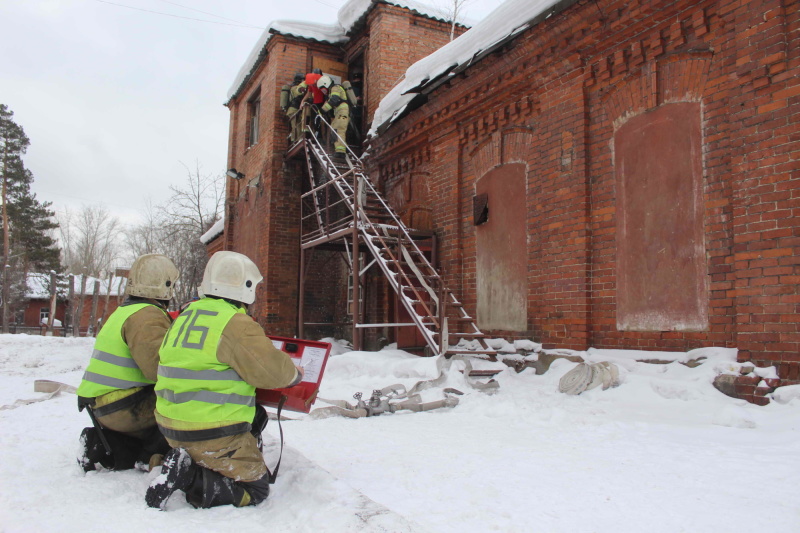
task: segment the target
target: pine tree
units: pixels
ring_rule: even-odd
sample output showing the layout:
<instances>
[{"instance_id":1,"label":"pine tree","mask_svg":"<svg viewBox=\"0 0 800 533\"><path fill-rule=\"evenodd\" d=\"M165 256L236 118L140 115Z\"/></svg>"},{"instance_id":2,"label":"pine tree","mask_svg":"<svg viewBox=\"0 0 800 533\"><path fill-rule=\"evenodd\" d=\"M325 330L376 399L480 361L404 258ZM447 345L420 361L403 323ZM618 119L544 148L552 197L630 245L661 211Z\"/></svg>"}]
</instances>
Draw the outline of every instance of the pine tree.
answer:
<instances>
[{"instance_id":1,"label":"pine tree","mask_svg":"<svg viewBox=\"0 0 800 533\"><path fill-rule=\"evenodd\" d=\"M13 121L13 113L5 105L0 104L0 176L2 182L2 215L3 257L2 290L2 316L3 332L8 332L9 311L14 301L24 296L28 274L33 271L46 272L53 270L60 272L59 250L50 234L57 226L49 202L40 202L30 190L34 175L23 165L22 157L30 143L22 127Z\"/></svg>"}]
</instances>

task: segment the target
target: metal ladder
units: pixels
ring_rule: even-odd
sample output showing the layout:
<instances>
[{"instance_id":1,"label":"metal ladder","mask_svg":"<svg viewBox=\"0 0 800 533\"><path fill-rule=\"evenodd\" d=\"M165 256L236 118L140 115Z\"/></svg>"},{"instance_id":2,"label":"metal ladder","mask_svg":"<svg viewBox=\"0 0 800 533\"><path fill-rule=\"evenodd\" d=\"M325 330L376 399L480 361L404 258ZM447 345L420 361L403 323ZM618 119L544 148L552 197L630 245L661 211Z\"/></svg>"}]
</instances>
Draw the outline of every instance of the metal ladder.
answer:
<instances>
[{"instance_id":1,"label":"metal ladder","mask_svg":"<svg viewBox=\"0 0 800 533\"><path fill-rule=\"evenodd\" d=\"M357 261L350 260L354 280L374 264L378 266L423 338L431 353L446 355L465 354L492 357L497 353L487 344L485 336L452 291L445 286L440 275L414 241L409 230L379 193L363 170L361 160L350 149L343 160L335 160L325 149L319 135L309 131L303 141L312 189L302 196L302 247L311 247L320 242L340 238L360 243L371 253L372 261L360 271ZM357 253L350 244L350 251L354 257ZM413 324L386 324L394 326ZM330 125L323 120L323 127Z\"/></svg>"}]
</instances>

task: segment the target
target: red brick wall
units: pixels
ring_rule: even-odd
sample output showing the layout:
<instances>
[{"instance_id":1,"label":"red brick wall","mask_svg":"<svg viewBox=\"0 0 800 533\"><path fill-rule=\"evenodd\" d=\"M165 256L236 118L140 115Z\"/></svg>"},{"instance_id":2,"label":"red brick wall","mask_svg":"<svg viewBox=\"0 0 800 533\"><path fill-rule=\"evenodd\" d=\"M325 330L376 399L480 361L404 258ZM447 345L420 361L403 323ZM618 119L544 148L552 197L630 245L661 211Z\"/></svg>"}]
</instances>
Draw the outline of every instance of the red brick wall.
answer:
<instances>
[{"instance_id":1,"label":"red brick wall","mask_svg":"<svg viewBox=\"0 0 800 533\"><path fill-rule=\"evenodd\" d=\"M291 81L295 72L310 72L313 56L342 62L346 53L363 53L369 62L365 67L370 76L367 89L370 109L399 79L409 65L447 41L448 25L426 19L401 8L379 4L372 9L366 27L352 37L349 48L305 41L274 34L267 45L267 54L250 78L228 105L231 111L228 166L246 175L242 180L227 179L226 225L223 239L224 247L247 255L257 263L264 278L258 289L256 302L251 306L251 312L270 334L291 335L296 334L299 282L299 244L300 194L309 188L304 161L284 161L287 146L288 122L279 105L280 87ZM342 300L346 294L341 269L309 268L306 321L332 317L335 322L344 321ZM261 91L261 114L259 142L247 148L248 101L259 87ZM350 332L335 327L332 334ZM332 307L329 311L320 309L323 303ZM314 333L331 334L318 328Z\"/></svg>"},{"instance_id":2,"label":"red brick wall","mask_svg":"<svg viewBox=\"0 0 800 533\"><path fill-rule=\"evenodd\" d=\"M267 55L241 91L228 105L231 110L231 131L229 143L229 166L246 175L241 181L228 178L226 224L227 248L247 255L258 265L264 280L258 287L256 302L251 307L251 313L270 334L294 335L296 331L299 273L299 198L305 178L302 163L283 161L287 146L288 122L279 104L281 86L292 81L295 71L309 72L314 55L338 60L342 51L331 45L315 44L281 36L273 36L267 44ZM261 92L261 113L259 142L246 148L248 101L259 87Z\"/></svg>"},{"instance_id":3,"label":"red brick wall","mask_svg":"<svg viewBox=\"0 0 800 533\"><path fill-rule=\"evenodd\" d=\"M28 327L40 327L40 313L42 308L50 308L50 300L38 299L33 299L28 301L23 310L23 320L21 325ZM64 324L65 308L65 302L60 300L57 303L55 318L59 320Z\"/></svg>"},{"instance_id":4,"label":"red brick wall","mask_svg":"<svg viewBox=\"0 0 800 533\"><path fill-rule=\"evenodd\" d=\"M449 42L450 25L414 14L402 8L385 4L377 4L368 15L369 39L366 55L365 98L368 116L370 123L379 103L402 78L409 66L440 48ZM459 35L465 31L463 27L457 27L455 35ZM352 39L353 44L358 44L356 39Z\"/></svg>"},{"instance_id":5,"label":"red brick wall","mask_svg":"<svg viewBox=\"0 0 800 533\"><path fill-rule=\"evenodd\" d=\"M376 143L370 162L372 175L389 182L415 172L428 172L434 226L440 241L440 263L449 285L474 310L476 242L470 214L475 181L498 165L517 162L526 164L528 191L528 265L528 335L550 347L686 350L709 345L740 348L740 360L751 360L759 366L776 365L781 379L797 382L800 365L800 186L800 16L796 1L625 2L602 0L596 3L573 4L521 35L510 50L497 52L430 95L428 103L393 126ZM632 117L671 102L700 102L702 112L704 236L707 262L709 327L702 331L621 331L617 330L617 203L612 139L616 129Z\"/></svg>"}]
</instances>

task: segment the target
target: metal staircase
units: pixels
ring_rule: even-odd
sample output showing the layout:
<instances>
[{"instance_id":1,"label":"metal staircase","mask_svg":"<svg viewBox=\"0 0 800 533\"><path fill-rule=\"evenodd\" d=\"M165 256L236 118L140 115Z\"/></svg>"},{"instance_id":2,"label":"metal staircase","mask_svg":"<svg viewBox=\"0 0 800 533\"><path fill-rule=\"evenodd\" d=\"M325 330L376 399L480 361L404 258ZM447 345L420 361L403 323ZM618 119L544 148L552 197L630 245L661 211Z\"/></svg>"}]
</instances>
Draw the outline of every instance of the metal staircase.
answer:
<instances>
[{"instance_id":1,"label":"metal staircase","mask_svg":"<svg viewBox=\"0 0 800 533\"><path fill-rule=\"evenodd\" d=\"M363 170L361 160L350 149L344 158L338 159L329 154L320 136L309 131L304 139L290 149L290 155L304 151L311 189L301 197L302 251L334 242L340 243L346 251L353 282L353 301L358 302L359 280L369 268L378 267L396 295L399 302L411 318L410 323L362 324L357 311L353 313L354 343L358 350L357 333L358 328L415 326L423 338L430 354L467 354L488 357L495 355L476 323L456 297L444 284L442 278L415 242L413 230L409 230L379 193ZM363 267L359 263L359 252L370 258ZM322 128L331 128L328 123L322 119Z\"/></svg>"}]
</instances>

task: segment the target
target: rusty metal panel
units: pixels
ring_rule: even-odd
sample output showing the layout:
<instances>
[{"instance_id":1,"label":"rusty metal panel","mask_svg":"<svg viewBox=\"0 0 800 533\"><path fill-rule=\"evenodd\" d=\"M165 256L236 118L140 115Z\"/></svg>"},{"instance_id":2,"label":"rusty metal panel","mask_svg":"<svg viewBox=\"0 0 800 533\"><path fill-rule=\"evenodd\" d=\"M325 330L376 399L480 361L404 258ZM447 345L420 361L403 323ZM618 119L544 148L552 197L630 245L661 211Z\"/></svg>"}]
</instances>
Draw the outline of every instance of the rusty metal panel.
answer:
<instances>
[{"instance_id":1,"label":"rusty metal panel","mask_svg":"<svg viewBox=\"0 0 800 533\"><path fill-rule=\"evenodd\" d=\"M476 196L488 195L488 210L491 214L486 223L476 226L477 250L477 312L478 324L481 329L513 331L525 331L527 327L527 255L526 209L527 203L525 166L521 164L507 164L487 172L476 184Z\"/></svg>"},{"instance_id":2,"label":"rusty metal panel","mask_svg":"<svg viewBox=\"0 0 800 533\"><path fill-rule=\"evenodd\" d=\"M616 131L614 137L614 157L617 193L617 329L627 331L700 331L708 328L708 285L707 281L703 215L701 111L699 103L676 103L661 106L655 110L632 118Z\"/></svg>"}]
</instances>

